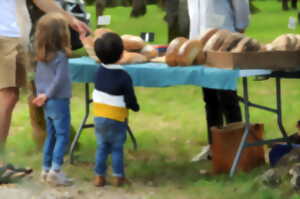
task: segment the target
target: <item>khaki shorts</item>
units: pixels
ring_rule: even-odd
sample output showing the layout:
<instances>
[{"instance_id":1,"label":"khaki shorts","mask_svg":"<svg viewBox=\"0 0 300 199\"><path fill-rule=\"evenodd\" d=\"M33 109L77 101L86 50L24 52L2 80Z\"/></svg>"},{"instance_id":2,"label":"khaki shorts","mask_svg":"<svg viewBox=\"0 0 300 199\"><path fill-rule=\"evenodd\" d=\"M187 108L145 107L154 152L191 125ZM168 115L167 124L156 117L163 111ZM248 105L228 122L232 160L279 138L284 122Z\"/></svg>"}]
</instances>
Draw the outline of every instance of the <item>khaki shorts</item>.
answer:
<instances>
[{"instance_id":1,"label":"khaki shorts","mask_svg":"<svg viewBox=\"0 0 300 199\"><path fill-rule=\"evenodd\" d=\"M19 38L13 38L0 36L0 89L11 87L25 87L26 85L26 68L28 64L28 55L25 50L25 49L21 44L21 42Z\"/></svg>"}]
</instances>

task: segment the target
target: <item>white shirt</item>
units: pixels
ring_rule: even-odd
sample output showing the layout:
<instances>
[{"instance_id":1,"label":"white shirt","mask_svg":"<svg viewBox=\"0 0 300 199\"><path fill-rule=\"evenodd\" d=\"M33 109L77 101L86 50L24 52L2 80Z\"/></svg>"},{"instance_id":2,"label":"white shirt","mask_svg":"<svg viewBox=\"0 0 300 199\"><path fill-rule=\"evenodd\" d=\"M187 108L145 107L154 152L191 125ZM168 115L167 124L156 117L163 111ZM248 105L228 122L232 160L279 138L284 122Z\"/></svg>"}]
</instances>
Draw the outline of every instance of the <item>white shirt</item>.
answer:
<instances>
[{"instance_id":1,"label":"white shirt","mask_svg":"<svg viewBox=\"0 0 300 199\"><path fill-rule=\"evenodd\" d=\"M239 29L244 29L248 26L249 22L249 17L250 13L249 8L249 0L188 0L188 9L190 21L190 39L194 39L202 34L208 30L206 29L215 28L226 29L233 32Z\"/></svg>"},{"instance_id":2,"label":"white shirt","mask_svg":"<svg viewBox=\"0 0 300 199\"><path fill-rule=\"evenodd\" d=\"M23 39L28 41L31 28L31 22L29 14L27 8L26 4L26 0L0 0L0 10L1 8L0 17L0 36L23 38Z\"/></svg>"}]
</instances>

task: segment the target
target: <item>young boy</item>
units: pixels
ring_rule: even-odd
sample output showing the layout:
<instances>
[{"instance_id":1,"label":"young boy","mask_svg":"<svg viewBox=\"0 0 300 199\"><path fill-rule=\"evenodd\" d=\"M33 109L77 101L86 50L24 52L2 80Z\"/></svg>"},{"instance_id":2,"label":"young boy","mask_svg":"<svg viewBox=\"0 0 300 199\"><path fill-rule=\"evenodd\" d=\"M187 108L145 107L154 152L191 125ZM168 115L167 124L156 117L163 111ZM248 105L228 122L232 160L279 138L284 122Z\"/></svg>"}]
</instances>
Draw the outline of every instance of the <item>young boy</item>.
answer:
<instances>
[{"instance_id":1,"label":"young boy","mask_svg":"<svg viewBox=\"0 0 300 199\"><path fill-rule=\"evenodd\" d=\"M128 73L119 65L115 64L121 58L123 51L123 44L121 38L115 33L108 32L103 35L103 36L95 41L95 51L97 56L102 62L99 67L95 79L95 88L93 93L95 132L97 141L96 160L95 172L96 176L94 182L95 186L104 186L106 182L105 178L106 172L106 161L109 154L111 153L112 157L112 167L115 184L116 186L120 186L127 182L124 172L123 157L123 148L126 138L127 125L126 120L128 117L128 109L132 109L134 111L139 111L139 106L134 92L132 80Z\"/></svg>"}]
</instances>

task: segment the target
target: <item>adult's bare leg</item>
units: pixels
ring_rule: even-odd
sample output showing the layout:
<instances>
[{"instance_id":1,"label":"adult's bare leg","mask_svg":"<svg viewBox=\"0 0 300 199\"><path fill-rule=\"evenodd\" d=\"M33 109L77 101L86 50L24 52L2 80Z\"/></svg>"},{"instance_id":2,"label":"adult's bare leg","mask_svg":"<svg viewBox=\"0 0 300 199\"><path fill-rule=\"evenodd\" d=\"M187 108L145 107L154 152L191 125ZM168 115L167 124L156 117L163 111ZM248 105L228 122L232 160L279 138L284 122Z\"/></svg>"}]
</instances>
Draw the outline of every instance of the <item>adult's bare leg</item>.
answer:
<instances>
[{"instance_id":1,"label":"adult's bare leg","mask_svg":"<svg viewBox=\"0 0 300 199\"><path fill-rule=\"evenodd\" d=\"M14 108L19 98L19 89L15 87L8 87L10 88L6 88L0 89L0 152L1 154L4 150L4 148L9 131L10 126L11 122L12 114Z\"/></svg>"}]
</instances>

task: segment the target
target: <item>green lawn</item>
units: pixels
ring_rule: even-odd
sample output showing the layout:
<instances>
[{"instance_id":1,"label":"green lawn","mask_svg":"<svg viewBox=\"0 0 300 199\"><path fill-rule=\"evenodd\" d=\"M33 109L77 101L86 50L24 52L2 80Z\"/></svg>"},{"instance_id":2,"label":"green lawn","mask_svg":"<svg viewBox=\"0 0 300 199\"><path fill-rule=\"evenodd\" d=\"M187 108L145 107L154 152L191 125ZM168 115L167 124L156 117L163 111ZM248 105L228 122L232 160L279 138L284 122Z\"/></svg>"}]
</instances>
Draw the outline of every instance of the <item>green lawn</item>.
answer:
<instances>
[{"instance_id":1,"label":"green lawn","mask_svg":"<svg viewBox=\"0 0 300 199\"><path fill-rule=\"evenodd\" d=\"M131 113L130 124L138 140L139 148L138 152L133 152L130 140L126 143L126 169L128 177L132 180L146 186L154 187L156 191L153 198L158 199L178 198L201 199L207 198L211 199L216 198L287 198L293 194L291 190L283 185L277 189L273 189L257 184L255 180L266 168L260 168L250 173L237 175L230 179L227 175L215 176L207 176L200 174L200 169L207 169L211 166L209 162L197 163L191 163L190 159L207 143L204 105L202 97L201 89L194 86L178 86L166 88L136 88L137 96L142 110L138 113ZM22 165L29 165L40 170L41 154L37 153L31 138L31 129L28 117L28 109L26 103L27 93L23 90L20 102L17 106L7 147L8 154L7 161ZM280 2L268 0L269 1L255 1L255 5L261 9L260 13L251 16L251 25L247 30L246 34L264 43L269 42L282 33L293 32L287 28L288 18L297 15L296 11L282 12ZM156 33L156 43L161 44L166 43L166 24L163 20L164 13L158 8L154 6L149 6L147 16L137 19L128 19L129 9L120 7L107 9L106 14L112 15L112 24L108 27L121 34L137 34L141 32L150 31ZM66 163L68 172L75 173L75 177L88 182L93 175L92 171L96 144L92 129L84 131L80 140L80 150L77 154L83 163L73 167ZM282 89L284 123L288 132L295 132L295 125L299 117L300 97L299 80L283 80ZM255 102L273 107L275 107L275 98L274 79L260 82L249 80L251 99ZM276 125L276 118L274 114L251 108L251 121L265 123L265 137L269 138L279 136L279 131ZM72 100L72 123L77 129L83 116L84 98L84 86L79 84L74 84L73 90L74 96ZM240 82L238 92L242 94ZM89 7L89 11L93 12L93 7ZM296 32L300 32L298 27ZM293 198L297 198L295 194Z\"/></svg>"}]
</instances>

